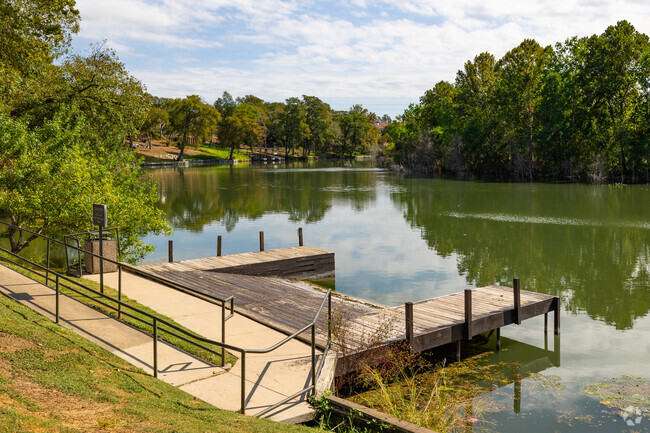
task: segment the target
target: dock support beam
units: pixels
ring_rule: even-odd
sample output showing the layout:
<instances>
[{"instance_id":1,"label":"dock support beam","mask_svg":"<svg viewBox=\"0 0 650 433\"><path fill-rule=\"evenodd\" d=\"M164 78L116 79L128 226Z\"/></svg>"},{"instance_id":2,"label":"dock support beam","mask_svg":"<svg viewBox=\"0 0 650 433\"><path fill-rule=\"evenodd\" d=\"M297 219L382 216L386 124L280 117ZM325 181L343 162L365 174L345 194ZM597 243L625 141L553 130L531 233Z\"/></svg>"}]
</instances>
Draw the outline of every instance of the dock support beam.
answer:
<instances>
[{"instance_id":1,"label":"dock support beam","mask_svg":"<svg viewBox=\"0 0 650 433\"><path fill-rule=\"evenodd\" d=\"M521 302L520 283L519 278L514 278L513 282L514 302L515 324L520 325L521 323L520 306Z\"/></svg>"},{"instance_id":2,"label":"dock support beam","mask_svg":"<svg viewBox=\"0 0 650 433\"><path fill-rule=\"evenodd\" d=\"M303 231L301 226L299 229L298 227L298 232L299 246L303 247Z\"/></svg>"},{"instance_id":3,"label":"dock support beam","mask_svg":"<svg viewBox=\"0 0 650 433\"><path fill-rule=\"evenodd\" d=\"M412 302L405 302L405 312L406 334L406 340L408 345L411 350L413 350L413 304Z\"/></svg>"},{"instance_id":4,"label":"dock support beam","mask_svg":"<svg viewBox=\"0 0 650 433\"><path fill-rule=\"evenodd\" d=\"M496 331L496 349L498 352L501 348L501 333L500 328L497 328Z\"/></svg>"},{"instance_id":5,"label":"dock support beam","mask_svg":"<svg viewBox=\"0 0 650 433\"><path fill-rule=\"evenodd\" d=\"M465 323L465 332L466 330L465 337L467 341L471 340L473 336L472 321L472 289L466 289L464 293L464 301Z\"/></svg>"},{"instance_id":6,"label":"dock support beam","mask_svg":"<svg viewBox=\"0 0 650 433\"><path fill-rule=\"evenodd\" d=\"M220 234L217 238L217 255L218 257L222 255L221 253L222 249L222 237Z\"/></svg>"},{"instance_id":7,"label":"dock support beam","mask_svg":"<svg viewBox=\"0 0 650 433\"><path fill-rule=\"evenodd\" d=\"M260 251L264 251L264 233L265 232L261 231L259 233Z\"/></svg>"},{"instance_id":8,"label":"dock support beam","mask_svg":"<svg viewBox=\"0 0 650 433\"><path fill-rule=\"evenodd\" d=\"M560 331L560 301L558 296L554 300L554 333L555 335L559 335Z\"/></svg>"},{"instance_id":9,"label":"dock support beam","mask_svg":"<svg viewBox=\"0 0 650 433\"><path fill-rule=\"evenodd\" d=\"M461 340L457 340L456 343L456 360L459 361L461 360Z\"/></svg>"},{"instance_id":10,"label":"dock support beam","mask_svg":"<svg viewBox=\"0 0 650 433\"><path fill-rule=\"evenodd\" d=\"M171 263L173 262L173 240L169 240L168 243L168 262Z\"/></svg>"}]
</instances>

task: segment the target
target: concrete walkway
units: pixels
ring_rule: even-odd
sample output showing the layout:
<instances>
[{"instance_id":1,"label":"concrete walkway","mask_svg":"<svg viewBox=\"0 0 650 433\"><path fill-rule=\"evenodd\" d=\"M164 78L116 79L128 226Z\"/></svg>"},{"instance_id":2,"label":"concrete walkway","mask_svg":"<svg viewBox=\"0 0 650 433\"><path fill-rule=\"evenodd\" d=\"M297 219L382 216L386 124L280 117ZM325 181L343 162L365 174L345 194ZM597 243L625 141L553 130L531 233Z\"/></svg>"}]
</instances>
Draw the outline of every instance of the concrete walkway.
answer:
<instances>
[{"instance_id":1,"label":"concrete walkway","mask_svg":"<svg viewBox=\"0 0 650 433\"><path fill-rule=\"evenodd\" d=\"M246 361L246 413L252 415L299 391L309 384L311 367L311 347L299 341L294 339L270 354L248 354ZM239 362L228 371L211 365L167 344L159 343L158 350L159 379L178 387L188 393L219 408L235 411L240 409L240 396L241 370ZM151 336L65 296L60 296L60 323L148 373L153 374L153 344ZM122 277L123 294L172 319L201 336L219 341L221 337L221 307L190 296L154 282L123 272ZM54 290L0 265L0 291L53 320L55 312ZM264 349L284 339L285 335L237 314L226 322L226 343L248 349ZM303 398L288 403L271 413L269 417L277 421L293 423L306 421L313 417L313 410ZM117 288L117 273L104 275L104 285ZM99 277L95 275L87 278L98 281Z\"/></svg>"}]
</instances>

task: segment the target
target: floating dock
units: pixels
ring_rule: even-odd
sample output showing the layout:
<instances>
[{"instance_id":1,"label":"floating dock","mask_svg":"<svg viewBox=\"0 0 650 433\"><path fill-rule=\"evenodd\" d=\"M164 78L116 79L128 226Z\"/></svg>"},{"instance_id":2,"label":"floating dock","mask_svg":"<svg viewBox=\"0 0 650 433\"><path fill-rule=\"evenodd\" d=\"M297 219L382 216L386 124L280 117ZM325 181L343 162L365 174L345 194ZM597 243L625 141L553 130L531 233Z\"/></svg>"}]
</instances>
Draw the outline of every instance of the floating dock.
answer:
<instances>
[{"instance_id":1,"label":"floating dock","mask_svg":"<svg viewBox=\"0 0 650 433\"><path fill-rule=\"evenodd\" d=\"M460 357L460 343L484 332L497 331L497 343L501 327L544 315L546 331L549 312L554 312L554 332L559 333L559 297L519 289L519 280L515 279L514 287L488 286L394 307L388 307L341 295L335 295L332 300L333 317L343 325L338 327L339 358L337 370L339 374L346 370L345 366L364 353L386 345L405 341L416 351L424 351L452 343L457 343L457 356ZM310 284L288 279L308 275L334 273L334 253L302 246L290 248L183 261L137 267L150 275L191 288L206 296L219 299L234 295L236 312L287 334L295 332L311 321L323 298L324 291ZM317 324L317 346L324 348L327 340L327 320L324 314ZM307 331L302 339L309 342Z\"/></svg>"}]
</instances>

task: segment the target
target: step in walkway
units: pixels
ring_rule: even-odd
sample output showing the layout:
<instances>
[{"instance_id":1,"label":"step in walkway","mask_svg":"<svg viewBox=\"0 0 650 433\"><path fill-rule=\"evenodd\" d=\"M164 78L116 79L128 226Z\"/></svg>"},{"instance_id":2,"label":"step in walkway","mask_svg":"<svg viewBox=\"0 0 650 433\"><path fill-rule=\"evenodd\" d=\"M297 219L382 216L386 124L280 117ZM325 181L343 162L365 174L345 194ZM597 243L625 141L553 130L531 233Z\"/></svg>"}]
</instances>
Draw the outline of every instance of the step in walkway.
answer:
<instances>
[{"instance_id":1,"label":"step in walkway","mask_svg":"<svg viewBox=\"0 0 650 433\"><path fill-rule=\"evenodd\" d=\"M246 362L246 414L254 414L301 390L308 384L311 368L311 347L299 341L292 340L274 352L258 355L248 354ZM236 411L240 409L240 367L238 362L228 371L210 364L165 343L158 343L158 378L177 387L194 396L221 409ZM60 324L148 373L153 374L153 341L151 336L68 297L60 295ZM210 339L221 340L221 308L217 306L131 274L122 273L122 290L125 295L172 319L196 333ZM0 292L53 320L55 316L55 295L54 290L30 279L19 273L0 265ZM284 339L285 335L235 313L226 326L226 342L248 349L264 349ZM304 399L285 404L268 415L271 419L282 422L297 423L313 418L314 411ZM117 274L104 274L104 284L117 288ZM97 281L99 276L89 276Z\"/></svg>"}]
</instances>

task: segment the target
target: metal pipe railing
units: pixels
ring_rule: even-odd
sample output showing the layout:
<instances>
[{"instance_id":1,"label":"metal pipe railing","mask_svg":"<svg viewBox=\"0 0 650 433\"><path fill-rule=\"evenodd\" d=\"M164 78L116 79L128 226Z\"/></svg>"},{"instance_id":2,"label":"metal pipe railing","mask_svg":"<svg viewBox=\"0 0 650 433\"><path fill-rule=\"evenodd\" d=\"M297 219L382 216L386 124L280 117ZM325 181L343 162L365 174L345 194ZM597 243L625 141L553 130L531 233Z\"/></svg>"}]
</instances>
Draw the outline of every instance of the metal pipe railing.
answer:
<instances>
[{"instance_id":1,"label":"metal pipe railing","mask_svg":"<svg viewBox=\"0 0 650 433\"><path fill-rule=\"evenodd\" d=\"M5 257L2 259L45 278L47 286L50 280L50 274L54 274L56 297L56 306L55 321L59 323L60 312L59 299L61 286L118 312L118 316L124 315L151 326L153 337L153 369L154 377L158 376L158 332L162 331L208 352L217 355L221 355L222 365L225 364L225 350L236 352L240 353L241 373L241 407L240 412L245 415L246 409L246 354L264 354L273 351L287 343L308 329L311 329L311 364L310 385L253 416L260 417L293 399L309 392L315 392L316 383L324 364L325 357L331 346L331 290L327 291L312 321L299 330L288 336L279 342L265 349L246 349L225 343L225 321L234 316L234 297L230 296L224 299L216 299L221 302L222 312L222 342L208 339L181 328L155 315L121 301L121 271L122 267L141 275L147 275L147 273L121 262L115 261L78 248L66 245L55 239L0 221L1 224L39 236L48 240L48 250L49 252L49 240L69 248L73 248L95 257L118 265L118 295L117 299L49 269L49 258L45 267L8 250L0 247L0 251L23 261L41 270L44 274ZM328 306L327 329L327 342L322 354L318 367L316 367L316 324L326 302ZM94 298L68 285L61 283L61 279L101 297L116 303L116 307L101 300ZM152 320L149 322L123 309L124 307ZM200 343L221 347L220 353ZM160 277L148 274L149 277L158 281L165 280ZM229 301L230 315L225 315L226 305ZM182 285L168 281L169 285L175 288ZM185 336L169 331L171 329L186 335ZM183 287L190 292L199 293L192 289Z\"/></svg>"}]
</instances>

